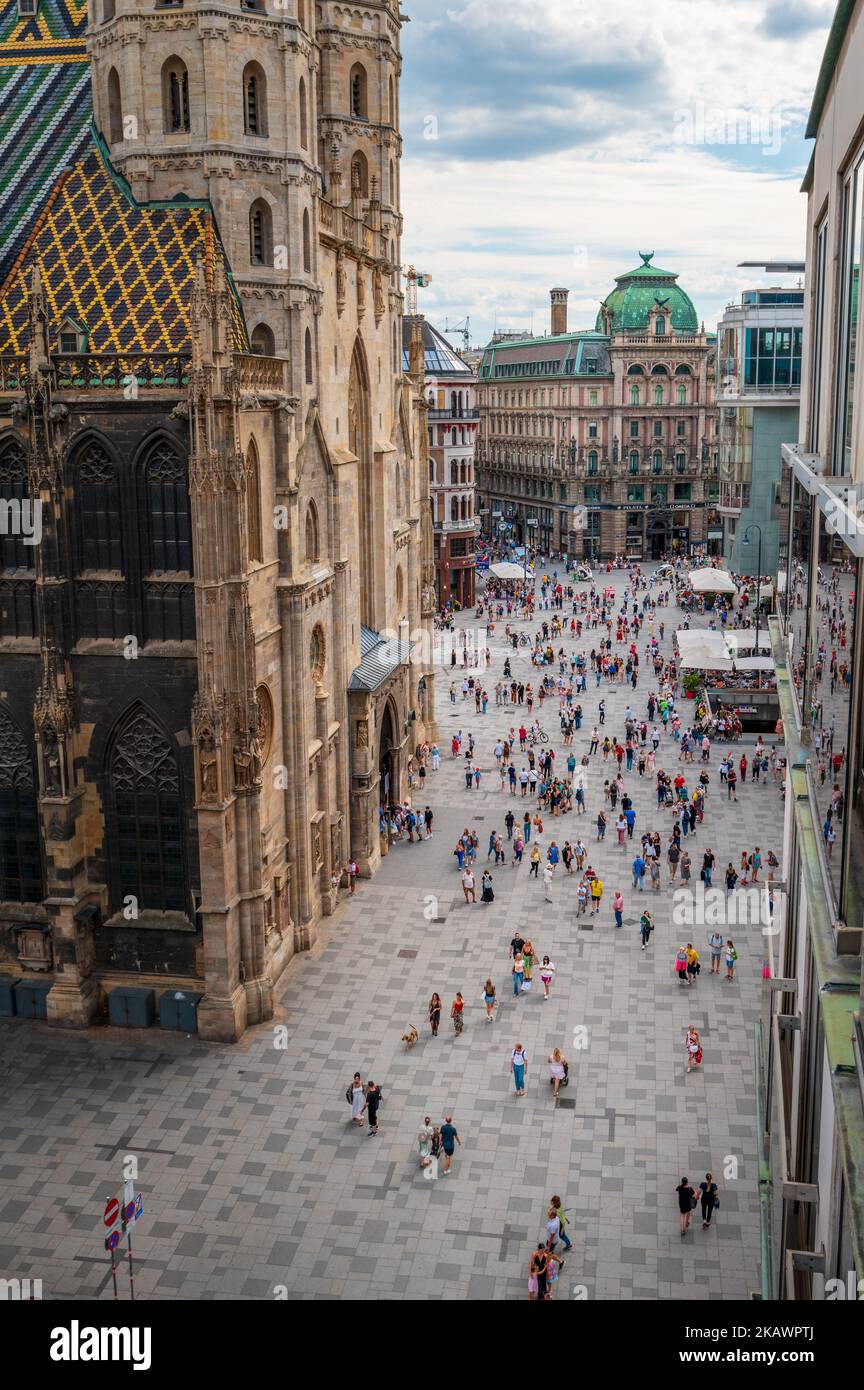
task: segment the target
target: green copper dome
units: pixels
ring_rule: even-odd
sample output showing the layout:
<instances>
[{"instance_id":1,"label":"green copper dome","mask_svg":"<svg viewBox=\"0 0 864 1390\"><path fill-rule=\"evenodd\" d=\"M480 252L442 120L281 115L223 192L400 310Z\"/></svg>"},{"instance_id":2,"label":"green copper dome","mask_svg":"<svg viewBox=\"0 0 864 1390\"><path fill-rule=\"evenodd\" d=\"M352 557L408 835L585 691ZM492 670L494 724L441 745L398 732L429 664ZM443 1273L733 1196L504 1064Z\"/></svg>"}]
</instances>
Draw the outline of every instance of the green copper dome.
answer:
<instances>
[{"instance_id":1,"label":"green copper dome","mask_svg":"<svg viewBox=\"0 0 864 1390\"><path fill-rule=\"evenodd\" d=\"M603 309L611 312L611 331L634 330L650 331L658 314L665 315L667 333L670 325L675 331L693 333L698 332L698 322L695 309L689 297L677 284L677 274L660 269L650 263L654 252L640 253L642 264L637 268L616 278L616 288L607 296L597 317L596 332L606 332Z\"/></svg>"}]
</instances>

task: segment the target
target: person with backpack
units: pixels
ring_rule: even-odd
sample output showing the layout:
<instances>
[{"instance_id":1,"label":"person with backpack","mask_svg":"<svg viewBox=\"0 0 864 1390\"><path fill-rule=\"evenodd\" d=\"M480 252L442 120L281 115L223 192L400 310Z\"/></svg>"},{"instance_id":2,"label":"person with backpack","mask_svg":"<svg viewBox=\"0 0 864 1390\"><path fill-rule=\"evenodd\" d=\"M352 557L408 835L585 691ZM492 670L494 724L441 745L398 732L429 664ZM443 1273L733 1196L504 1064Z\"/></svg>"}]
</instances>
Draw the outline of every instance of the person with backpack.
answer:
<instances>
[{"instance_id":1,"label":"person with backpack","mask_svg":"<svg viewBox=\"0 0 864 1390\"><path fill-rule=\"evenodd\" d=\"M708 935L707 941L711 952L711 974L719 974L720 966L720 962L723 946L723 935L719 932L715 930Z\"/></svg>"},{"instance_id":2,"label":"person with backpack","mask_svg":"<svg viewBox=\"0 0 864 1390\"><path fill-rule=\"evenodd\" d=\"M511 1055L510 1068L514 1078L516 1096L522 1098L525 1094L525 1075L527 1067L528 1059L521 1043L517 1042Z\"/></svg>"},{"instance_id":3,"label":"person with backpack","mask_svg":"<svg viewBox=\"0 0 864 1390\"><path fill-rule=\"evenodd\" d=\"M644 891L644 886L643 882L646 870L646 865L641 853L637 853L632 865L633 879L633 887L639 891Z\"/></svg>"}]
</instances>

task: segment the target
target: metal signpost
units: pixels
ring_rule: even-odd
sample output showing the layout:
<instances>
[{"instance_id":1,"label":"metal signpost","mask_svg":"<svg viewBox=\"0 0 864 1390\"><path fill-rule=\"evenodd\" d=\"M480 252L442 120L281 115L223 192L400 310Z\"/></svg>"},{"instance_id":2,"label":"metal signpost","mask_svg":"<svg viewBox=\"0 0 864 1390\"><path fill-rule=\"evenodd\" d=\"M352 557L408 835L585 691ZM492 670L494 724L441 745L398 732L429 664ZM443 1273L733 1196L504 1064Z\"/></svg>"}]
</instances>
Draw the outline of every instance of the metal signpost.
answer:
<instances>
[{"instance_id":1,"label":"metal signpost","mask_svg":"<svg viewBox=\"0 0 864 1390\"><path fill-rule=\"evenodd\" d=\"M118 1299L116 1251L119 1247L122 1236L126 1236L130 1284L130 1298L134 1301L134 1276L133 1253L131 1238L132 1227L143 1214L143 1199L141 1194L135 1194L133 1180L127 1179L124 1183L123 1189L106 1201L103 1213L103 1225L107 1232L104 1241L105 1248L110 1254L114 1298Z\"/></svg>"}]
</instances>

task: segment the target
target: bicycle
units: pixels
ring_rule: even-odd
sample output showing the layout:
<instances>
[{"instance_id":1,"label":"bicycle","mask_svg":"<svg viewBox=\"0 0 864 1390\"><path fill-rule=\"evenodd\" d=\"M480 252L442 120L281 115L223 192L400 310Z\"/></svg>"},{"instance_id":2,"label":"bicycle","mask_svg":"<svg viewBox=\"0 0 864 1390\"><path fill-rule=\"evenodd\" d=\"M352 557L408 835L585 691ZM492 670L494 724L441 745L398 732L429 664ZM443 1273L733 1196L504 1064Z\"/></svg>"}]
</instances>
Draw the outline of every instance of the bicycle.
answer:
<instances>
[{"instance_id":1,"label":"bicycle","mask_svg":"<svg viewBox=\"0 0 864 1390\"><path fill-rule=\"evenodd\" d=\"M545 731L539 730L541 731L531 731L528 737L528 741L531 746L538 744L536 743L545 744L549 742L549 736Z\"/></svg>"},{"instance_id":2,"label":"bicycle","mask_svg":"<svg viewBox=\"0 0 864 1390\"><path fill-rule=\"evenodd\" d=\"M528 635L523 633L519 637L519 645L523 647L527 647L531 645L531 640Z\"/></svg>"}]
</instances>

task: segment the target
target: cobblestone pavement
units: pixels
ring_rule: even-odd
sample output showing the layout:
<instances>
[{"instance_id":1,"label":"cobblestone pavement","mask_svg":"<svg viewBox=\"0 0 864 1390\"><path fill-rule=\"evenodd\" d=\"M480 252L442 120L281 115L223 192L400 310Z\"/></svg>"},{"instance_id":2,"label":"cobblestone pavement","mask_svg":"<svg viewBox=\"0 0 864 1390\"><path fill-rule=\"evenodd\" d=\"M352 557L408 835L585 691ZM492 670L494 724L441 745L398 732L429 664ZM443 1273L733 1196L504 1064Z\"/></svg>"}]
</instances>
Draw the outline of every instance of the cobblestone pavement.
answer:
<instances>
[{"instance_id":1,"label":"cobblestone pavement","mask_svg":"<svg viewBox=\"0 0 864 1390\"><path fill-rule=\"evenodd\" d=\"M465 905L452 848L465 824L478 827L482 870L490 830L501 829L510 796L499 791L492 748L497 734L520 722L512 709L495 710L493 691L505 657L501 631L493 636L489 714L477 717L468 702L449 703L449 672L438 677L441 770L427 780L426 798L436 811L433 841L396 844L376 877L342 905L313 952L293 963L280 989L285 1048L267 1025L229 1049L170 1034L109 1029L63 1036L41 1024L4 1020L0 1029L0 1273L41 1278L45 1297L112 1297L100 1223L103 1201L118 1185L120 1158L131 1153L139 1160L145 1214L134 1234L138 1298L512 1299L525 1297L527 1261L553 1191L565 1198L573 1247L556 1293L560 1299L744 1299L758 1284L758 1205L754 1134L753 1029L761 992L762 940L758 926L733 931L739 956L735 981L707 973L685 991L672 973L675 947L690 934L706 959L705 928L673 928L665 865L661 893L633 894L629 867L633 845L619 849L613 829L597 847L594 824L608 768L596 757L587 772L587 815L546 822L546 840L583 837L607 891L591 931L575 915L576 878L557 878L550 905L525 865L495 870L495 904ZM782 815L777 786L740 786L737 806L720 795L715 748L706 817L692 848L696 883L703 847L712 845L720 869L744 848L781 851ZM558 964L552 999L544 1004L541 988L514 999L509 983L508 942L516 925ZM607 730L621 733L627 703L641 717L650 688L642 636L639 688L589 686L576 754L586 751L600 696L607 699ZM438 1122L451 1112L462 1141L449 1176L427 1182L418 1167L416 1132L425 1113ZM697 1184L711 1168L723 1192L713 1228L679 1237L675 1188L682 1173ZM381 1083L384 1095L377 1138L351 1125L344 1092L355 1069ZM424 1011L433 988L449 1003L458 988L466 997L465 1033L431 1039ZM449 757L452 731L474 731L484 775L479 791L466 792L461 764ZM658 825L653 780L626 776L638 814L637 834ZM571 1084L555 1107L545 1059L556 1044L571 1058ZM704 1068L685 1075L682 1030L693 1021L706 1045ZM517 1099L508 1066L516 1041L528 1052L527 1095ZM657 930L644 954L637 936L639 906L650 898ZM502 1001L493 1024L487 1024L479 992L490 974ZM624 929L615 931L610 898L620 885L625 898ZM542 717L562 765L556 707ZM514 674L537 681L524 647L513 661ZM657 766L677 767L677 750L664 738ZM400 1038L410 1023L420 1029L420 1042L407 1053ZM665 611L667 653L679 611ZM590 651L597 633L566 647ZM126 1267L119 1272L120 1297L129 1296ZM578 1027L588 1045L573 1050Z\"/></svg>"}]
</instances>

